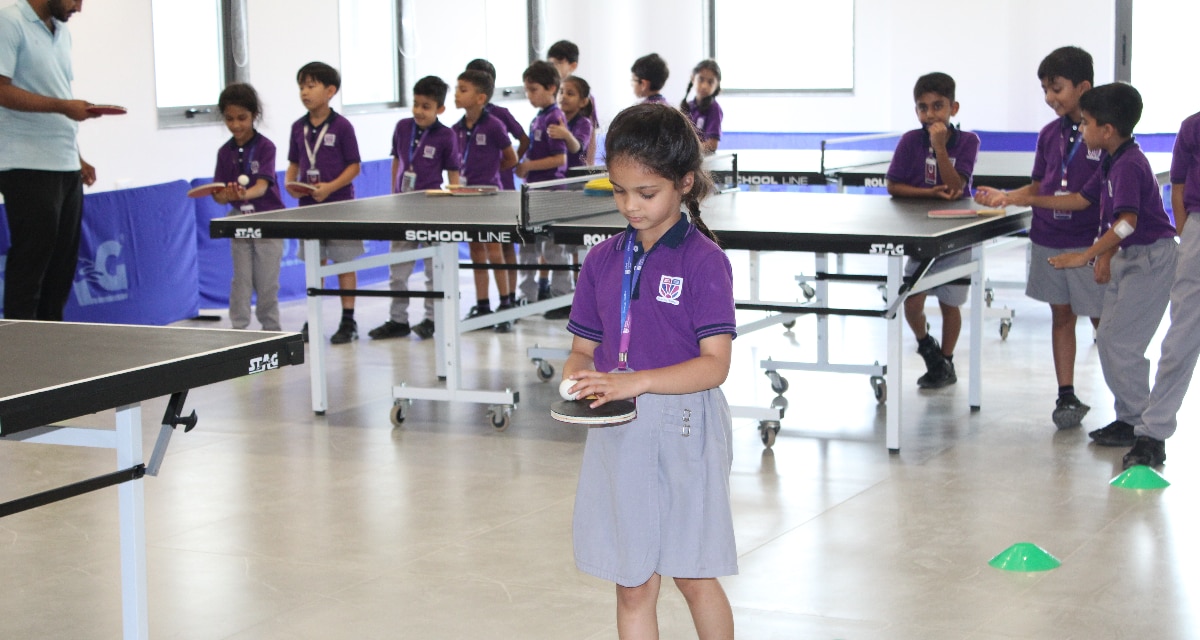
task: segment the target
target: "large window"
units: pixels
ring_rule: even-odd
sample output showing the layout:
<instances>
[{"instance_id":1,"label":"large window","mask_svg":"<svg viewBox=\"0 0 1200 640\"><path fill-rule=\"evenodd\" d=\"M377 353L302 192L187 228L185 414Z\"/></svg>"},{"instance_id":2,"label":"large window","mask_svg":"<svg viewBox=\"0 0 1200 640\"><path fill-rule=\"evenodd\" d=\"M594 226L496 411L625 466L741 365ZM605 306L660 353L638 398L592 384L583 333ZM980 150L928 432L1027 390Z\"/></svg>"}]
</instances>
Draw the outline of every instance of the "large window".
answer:
<instances>
[{"instance_id":1,"label":"large window","mask_svg":"<svg viewBox=\"0 0 1200 640\"><path fill-rule=\"evenodd\" d=\"M709 0L713 56L719 60L723 70L722 91L792 92L797 91L848 91L854 89L854 0Z\"/></svg>"},{"instance_id":2,"label":"large window","mask_svg":"<svg viewBox=\"0 0 1200 640\"><path fill-rule=\"evenodd\" d=\"M343 79L342 102L351 111L364 108L399 106L402 93L399 88L400 75L399 8L397 0L339 0L339 19L341 55L340 66Z\"/></svg>"},{"instance_id":3,"label":"large window","mask_svg":"<svg viewBox=\"0 0 1200 640\"><path fill-rule=\"evenodd\" d=\"M248 62L245 11L245 0L152 0L152 18L155 66L156 98L160 126L166 127L213 122L219 119L215 106L220 92L228 82L244 80Z\"/></svg>"},{"instance_id":4,"label":"large window","mask_svg":"<svg viewBox=\"0 0 1200 640\"><path fill-rule=\"evenodd\" d=\"M1200 85L1189 77L1194 58L1194 50L1190 43L1195 34L1195 26L1200 23L1200 4L1192 0L1138 0L1133 6L1130 54L1131 70L1131 84L1139 90L1143 99L1143 114L1136 131L1148 133L1176 133L1183 119L1200 110ZM1121 43L1117 42L1117 56L1121 55Z\"/></svg>"}]
</instances>

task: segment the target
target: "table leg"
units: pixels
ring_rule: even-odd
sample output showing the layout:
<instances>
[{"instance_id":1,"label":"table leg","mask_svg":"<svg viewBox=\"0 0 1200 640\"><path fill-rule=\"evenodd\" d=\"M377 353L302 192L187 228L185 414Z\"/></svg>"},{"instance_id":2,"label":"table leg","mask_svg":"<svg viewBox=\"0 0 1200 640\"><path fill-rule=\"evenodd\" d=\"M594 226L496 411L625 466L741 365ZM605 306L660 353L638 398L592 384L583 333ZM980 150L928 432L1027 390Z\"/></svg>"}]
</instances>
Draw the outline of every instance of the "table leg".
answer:
<instances>
[{"instance_id":1,"label":"table leg","mask_svg":"<svg viewBox=\"0 0 1200 640\"><path fill-rule=\"evenodd\" d=\"M146 557L144 485L142 479L121 483L118 488L120 529L120 553L121 557L123 637L127 640L148 638L147 579ZM142 463L142 429L139 403L120 407L116 410L116 448L118 469L127 469Z\"/></svg>"},{"instance_id":2,"label":"table leg","mask_svg":"<svg viewBox=\"0 0 1200 640\"><path fill-rule=\"evenodd\" d=\"M886 380L887 389L886 404L886 446L893 454L900 450L900 428L902 420L902 398L904 390L902 386L903 336L904 321L903 316L903 303L896 305L896 313L887 319L887 341ZM887 288L889 300L898 300L903 275L903 257L892 256L888 258Z\"/></svg>"},{"instance_id":3,"label":"table leg","mask_svg":"<svg viewBox=\"0 0 1200 640\"><path fill-rule=\"evenodd\" d=\"M984 305L983 277L985 264L985 252L982 244L975 244L971 250L971 257L976 269L971 273L971 294L969 384L968 396L970 409L977 412L981 406L981 360Z\"/></svg>"},{"instance_id":4,"label":"table leg","mask_svg":"<svg viewBox=\"0 0 1200 640\"><path fill-rule=\"evenodd\" d=\"M309 339L310 374L313 412L319 415L325 414L328 404L325 362L326 357L320 296L307 296L307 316ZM312 289L324 289L319 270L321 265L320 256L320 241L307 239L303 240L305 251L305 277L306 287Z\"/></svg>"}]
</instances>

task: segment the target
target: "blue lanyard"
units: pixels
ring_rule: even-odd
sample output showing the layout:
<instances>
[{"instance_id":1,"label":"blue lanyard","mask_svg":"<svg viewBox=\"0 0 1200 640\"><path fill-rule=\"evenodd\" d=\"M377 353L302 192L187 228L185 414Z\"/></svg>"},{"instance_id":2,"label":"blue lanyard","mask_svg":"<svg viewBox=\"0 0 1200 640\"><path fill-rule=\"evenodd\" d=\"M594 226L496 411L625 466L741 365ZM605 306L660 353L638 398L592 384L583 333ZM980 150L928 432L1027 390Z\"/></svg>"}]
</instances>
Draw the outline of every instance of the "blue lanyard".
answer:
<instances>
[{"instance_id":1,"label":"blue lanyard","mask_svg":"<svg viewBox=\"0 0 1200 640\"><path fill-rule=\"evenodd\" d=\"M417 135L419 128L414 120L413 125L412 142L408 150L408 163L406 167L407 171L414 171L412 166L415 149L419 147L424 137L429 130L427 129L421 132L420 138Z\"/></svg>"},{"instance_id":2,"label":"blue lanyard","mask_svg":"<svg viewBox=\"0 0 1200 640\"><path fill-rule=\"evenodd\" d=\"M1073 159L1082 141L1082 135L1076 127L1073 132L1073 140L1071 144L1069 152L1064 153L1063 157L1061 175L1061 189L1066 190L1068 185L1067 178L1069 164ZM1068 143L1064 140L1064 152Z\"/></svg>"},{"instance_id":3,"label":"blue lanyard","mask_svg":"<svg viewBox=\"0 0 1200 640\"><path fill-rule=\"evenodd\" d=\"M618 357L618 370L629 369L627 364L632 320L630 310L633 293L636 289L647 253L638 251L635 229L626 230L626 238L624 250L624 265L621 300L621 334ZM634 253L640 253L638 260L634 262Z\"/></svg>"},{"instance_id":4,"label":"blue lanyard","mask_svg":"<svg viewBox=\"0 0 1200 640\"><path fill-rule=\"evenodd\" d=\"M479 125L479 121L477 120L474 127L467 127L466 122L466 118L464 115L463 122L464 137L462 143L463 150L462 157L462 169L465 173L469 156L471 145L471 141L475 127ZM482 121L482 114L480 119Z\"/></svg>"}]
</instances>

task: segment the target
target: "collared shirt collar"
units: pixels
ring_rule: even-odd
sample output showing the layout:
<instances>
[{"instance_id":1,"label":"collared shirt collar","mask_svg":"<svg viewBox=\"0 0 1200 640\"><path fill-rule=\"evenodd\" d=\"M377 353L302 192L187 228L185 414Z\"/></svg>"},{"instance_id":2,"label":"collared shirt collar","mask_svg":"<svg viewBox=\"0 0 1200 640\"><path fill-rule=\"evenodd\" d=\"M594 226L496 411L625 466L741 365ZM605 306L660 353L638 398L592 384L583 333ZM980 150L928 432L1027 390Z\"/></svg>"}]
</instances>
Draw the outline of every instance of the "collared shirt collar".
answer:
<instances>
[{"instance_id":1,"label":"collared shirt collar","mask_svg":"<svg viewBox=\"0 0 1200 640\"><path fill-rule=\"evenodd\" d=\"M654 246L665 245L672 248L677 248L682 244L692 227L687 213L682 213L680 220L675 223L658 241ZM624 242L614 243L614 250L619 251L624 251ZM638 233L635 229L628 225L624 233Z\"/></svg>"},{"instance_id":2,"label":"collared shirt collar","mask_svg":"<svg viewBox=\"0 0 1200 640\"><path fill-rule=\"evenodd\" d=\"M1102 168L1106 175L1115 161L1129 149L1137 145L1135 137L1131 135L1130 139L1121 144L1115 152L1105 158L1102 164Z\"/></svg>"}]
</instances>

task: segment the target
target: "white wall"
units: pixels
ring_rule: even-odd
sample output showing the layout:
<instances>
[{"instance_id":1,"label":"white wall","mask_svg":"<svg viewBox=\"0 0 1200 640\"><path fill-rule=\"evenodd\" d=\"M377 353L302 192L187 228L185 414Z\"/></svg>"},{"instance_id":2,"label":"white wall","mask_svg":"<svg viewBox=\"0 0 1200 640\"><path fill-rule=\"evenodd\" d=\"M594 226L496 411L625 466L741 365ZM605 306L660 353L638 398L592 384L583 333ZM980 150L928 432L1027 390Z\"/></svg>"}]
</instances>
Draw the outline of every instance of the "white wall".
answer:
<instances>
[{"instance_id":1,"label":"white wall","mask_svg":"<svg viewBox=\"0 0 1200 640\"><path fill-rule=\"evenodd\" d=\"M900 130L913 126L911 86L918 75L937 69L952 74L959 83L960 118L965 127L982 130L1035 131L1052 116L1042 102L1035 71L1039 60L1053 48L1066 44L1082 45L1096 57L1097 83L1112 80L1113 13L1111 0L997 0L985 3L956 0L856 0L856 88L853 94L755 97L722 96L728 131L833 132ZM98 168L97 191L210 175L218 147L229 135L221 124L181 129L158 129L154 99L154 74L149 0L109 0L86 3L86 10L72 18L76 96L98 103L115 103L129 107L129 115L83 122L79 141L85 157ZM604 122L634 101L629 84L629 68L635 58L655 50L668 60L673 73L663 93L672 101L680 100L691 67L704 56L701 0L555 0L547 2L547 44L563 38L575 41L582 51L578 73L592 84ZM249 3L251 79L263 98L266 118L261 130L280 147L280 168L286 166L286 144L290 123L303 114L294 79L297 68L313 59L339 66L337 0L255 0ZM392 127L406 113L400 111L352 116L365 160L387 158ZM534 112L523 100L506 102L520 121L527 122ZM459 117L451 104L442 120L448 124ZM437 37L425 25L422 38ZM478 54L464 50L463 61ZM767 64L792 64L788 61L763 61ZM1068 26L1073 37L1061 36Z\"/></svg>"}]
</instances>

